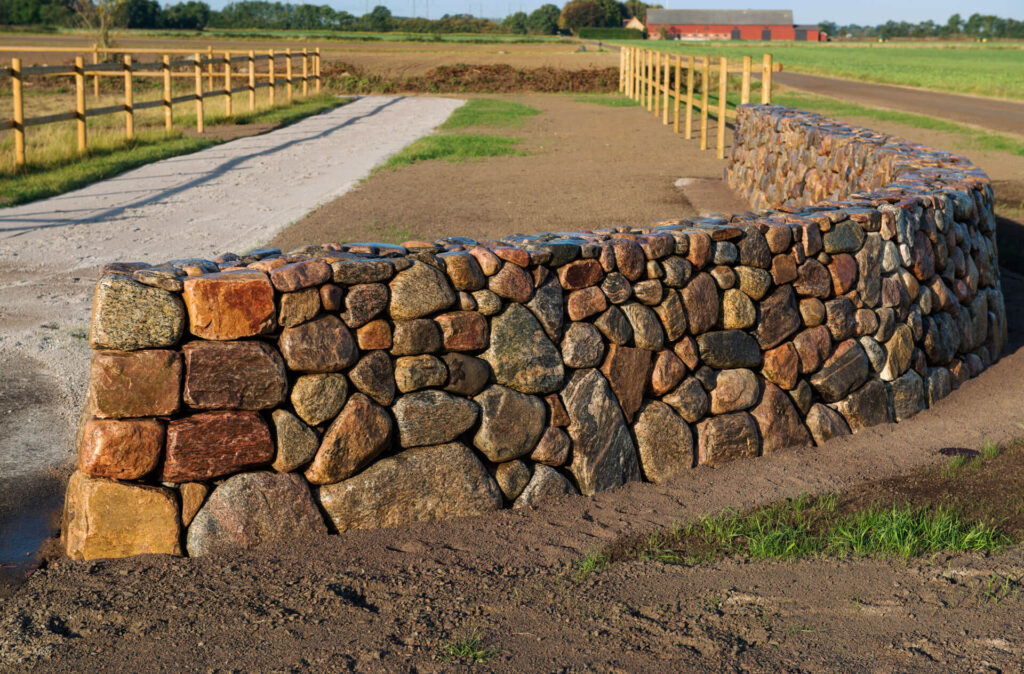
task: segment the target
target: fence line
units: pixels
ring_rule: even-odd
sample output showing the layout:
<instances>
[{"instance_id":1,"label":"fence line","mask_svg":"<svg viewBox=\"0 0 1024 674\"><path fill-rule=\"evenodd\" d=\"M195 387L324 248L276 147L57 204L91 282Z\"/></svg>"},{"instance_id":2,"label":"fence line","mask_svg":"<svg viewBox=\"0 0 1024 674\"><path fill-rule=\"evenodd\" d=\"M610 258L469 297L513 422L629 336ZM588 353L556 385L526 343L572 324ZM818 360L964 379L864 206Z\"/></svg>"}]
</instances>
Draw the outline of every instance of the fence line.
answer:
<instances>
[{"instance_id":1,"label":"fence line","mask_svg":"<svg viewBox=\"0 0 1024 674\"><path fill-rule=\"evenodd\" d=\"M11 78L13 111L10 120L0 120L0 130L14 129L15 163L18 167L26 165L26 128L76 119L78 153L85 153L88 147L87 118L124 112L126 139L134 138L135 112L149 108L164 107L165 131L173 130L173 105L194 100L196 105L196 132L204 133L204 99L225 97L225 116L232 117L232 94L248 91L249 111L256 111L256 89L269 88L268 105L274 106L279 58L284 60L288 104L293 102L293 85L301 81L303 97L308 95L310 79L315 93L321 92L321 54L319 46L311 52L305 47L299 55L288 48L284 54L276 54L272 49L261 55L250 49L247 55L233 56L230 51L215 52L209 47L206 53L176 49L99 49L94 46L92 50L69 48L0 47L0 51L71 53L93 52L92 64L86 64L83 55L74 56L74 65L49 65L23 66L21 57L12 57L10 67L0 67L0 77ZM25 118L24 83L26 76L73 77L75 89L74 108L70 111ZM100 77L123 78L124 100L122 104L90 109L86 103L86 79L90 74L93 81L93 96L98 98ZM135 78L162 78L163 92L160 99L136 103L134 99ZM195 78L195 93L172 97L171 83L174 78ZM160 61L135 63L131 54L160 55ZM122 54L120 62L100 63L99 54ZM293 76L293 61L301 58L301 76ZM213 81L220 69L224 85L217 89ZM266 71L261 73L256 66L266 62ZM239 78L246 83L241 86L233 85ZM171 58L190 53L192 58Z\"/></svg>"},{"instance_id":2,"label":"fence line","mask_svg":"<svg viewBox=\"0 0 1024 674\"><path fill-rule=\"evenodd\" d=\"M619 91L662 120L663 125L672 124L674 133L680 133L680 118L682 117L684 138L693 138L693 123L694 107L699 108L699 138L701 151L708 149L709 118L713 115L716 122L716 149L718 158L724 158L726 120L736 117L734 111L727 108L730 74L740 74L740 103L750 103L753 64L750 56L743 57L741 64L735 65L725 57L698 56L690 55L684 56L640 47L623 47L620 52L619 77ZM771 103L772 73L782 71L782 65L774 62L771 53L764 53L760 64L761 80L761 103ZM717 104L713 111L710 104L710 91L713 84L712 71L717 75ZM698 91L695 75L696 68L700 68L699 101L694 99ZM682 89L682 73L685 69L685 95Z\"/></svg>"}]
</instances>

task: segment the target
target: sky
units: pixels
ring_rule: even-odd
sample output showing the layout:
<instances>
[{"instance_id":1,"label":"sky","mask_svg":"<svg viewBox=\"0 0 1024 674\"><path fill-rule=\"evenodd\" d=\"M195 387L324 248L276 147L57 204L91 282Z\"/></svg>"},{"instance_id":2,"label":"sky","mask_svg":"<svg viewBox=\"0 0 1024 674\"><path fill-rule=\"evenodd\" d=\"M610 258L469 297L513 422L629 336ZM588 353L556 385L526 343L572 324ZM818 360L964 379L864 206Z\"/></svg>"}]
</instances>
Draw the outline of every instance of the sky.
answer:
<instances>
[{"instance_id":1,"label":"sky","mask_svg":"<svg viewBox=\"0 0 1024 674\"><path fill-rule=\"evenodd\" d=\"M893 2L893 0L858 0L854 2L822 2L814 0L741 0L737 2L726 0L715 0L696 4L672 2L662 2L669 9L793 9L795 23L815 23L828 19L842 25L852 24L875 25L889 20L918 22L930 19L938 23L945 23L950 15L958 13L965 17L974 12L1024 20L1024 3L1020 0L976 0L968 4L960 0L941 0ZM544 4L544 0L301 0L313 4L324 4L357 15L366 14L375 4L384 4L397 16L426 16L437 19L444 14L469 13L490 18L500 18L517 11L529 12ZM207 0L213 8L223 7L229 0ZM563 0L551 3L560 6L564 4Z\"/></svg>"}]
</instances>

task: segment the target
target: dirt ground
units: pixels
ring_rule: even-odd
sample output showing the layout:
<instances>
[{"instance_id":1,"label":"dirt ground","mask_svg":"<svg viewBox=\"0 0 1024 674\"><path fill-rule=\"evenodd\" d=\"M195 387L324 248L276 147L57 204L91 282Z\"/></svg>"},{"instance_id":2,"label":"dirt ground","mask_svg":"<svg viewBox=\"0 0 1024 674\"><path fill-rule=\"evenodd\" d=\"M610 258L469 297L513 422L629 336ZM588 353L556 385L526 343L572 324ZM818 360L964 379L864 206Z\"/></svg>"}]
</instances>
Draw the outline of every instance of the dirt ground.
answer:
<instances>
[{"instance_id":1,"label":"dirt ground","mask_svg":"<svg viewBox=\"0 0 1024 674\"><path fill-rule=\"evenodd\" d=\"M541 111L516 128L473 128L458 130L516 137L527 156L507 156L460 163L433 161L382 171L336 201L323 205L274 238L270 244L287 249L314 242L337 241L377 241L395 243L410 239L459 235L477 238L496 238L520 232L585 230L604 226L645 224L663 218L693 217L702 212L742 212L750 208L723 185L724 160L717 160L713 151L700 152L695 141L686 141L637 107L613 107L582 101L579 96L556 94L495 96L529 105ZM683 189L674 185L681 177L692 179Z\"/></svg>"}]
</instances>

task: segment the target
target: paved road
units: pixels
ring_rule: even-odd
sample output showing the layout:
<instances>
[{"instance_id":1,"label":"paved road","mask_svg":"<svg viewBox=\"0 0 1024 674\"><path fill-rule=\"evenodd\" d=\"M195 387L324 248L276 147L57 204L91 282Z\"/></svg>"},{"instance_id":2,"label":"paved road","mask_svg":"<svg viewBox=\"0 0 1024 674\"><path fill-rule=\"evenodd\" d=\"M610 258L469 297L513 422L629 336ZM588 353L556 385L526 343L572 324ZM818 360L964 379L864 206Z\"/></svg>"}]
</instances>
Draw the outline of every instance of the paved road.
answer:
<instances>
[{"instance_id":1,"label":"paved road","mask_svg":"<svg viewBox=\"0 0 1024 674\"><path fill-rule=\"evenodd\" d=\"M791 72L782 72L774 75L774 82L812 93L844 99L870 106L887 108L932 116L981 127L994 131L1024 135L1024 103L1019 103L910 88L859 82Z\"/></svg>"}]
</instances>

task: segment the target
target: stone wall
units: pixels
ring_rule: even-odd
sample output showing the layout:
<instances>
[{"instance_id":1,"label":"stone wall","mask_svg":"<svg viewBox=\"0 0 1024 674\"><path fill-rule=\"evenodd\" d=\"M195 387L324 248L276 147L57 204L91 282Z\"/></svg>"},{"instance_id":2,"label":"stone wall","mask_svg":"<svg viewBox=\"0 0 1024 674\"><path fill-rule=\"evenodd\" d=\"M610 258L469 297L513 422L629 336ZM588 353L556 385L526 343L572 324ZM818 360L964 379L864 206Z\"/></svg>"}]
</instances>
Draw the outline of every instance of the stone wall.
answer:
<instances>
[{"instance_id":1,"label":"stone wall","mask_svg":"<svg viewBox=\"0 0 1024 674\"><path fill-rule=\"evenodd\" d=\"M637 479L659 482L699 464L710 466L812 443L914 415L983 370L1001 353L1006 327L996 258L990 181L964 159L778 106L743 106L739 114L728 180L761 211L737 216L483 241L452 237L433 242L331 245L147 264L109 264L97 284L93 310L91 384L78 442L79 462L68 488L63 531L68 555L85 559L155 552L194 555L273 540L439 519L531 505L554 495L597 492Z\"/></svg>"}]
</instances>

